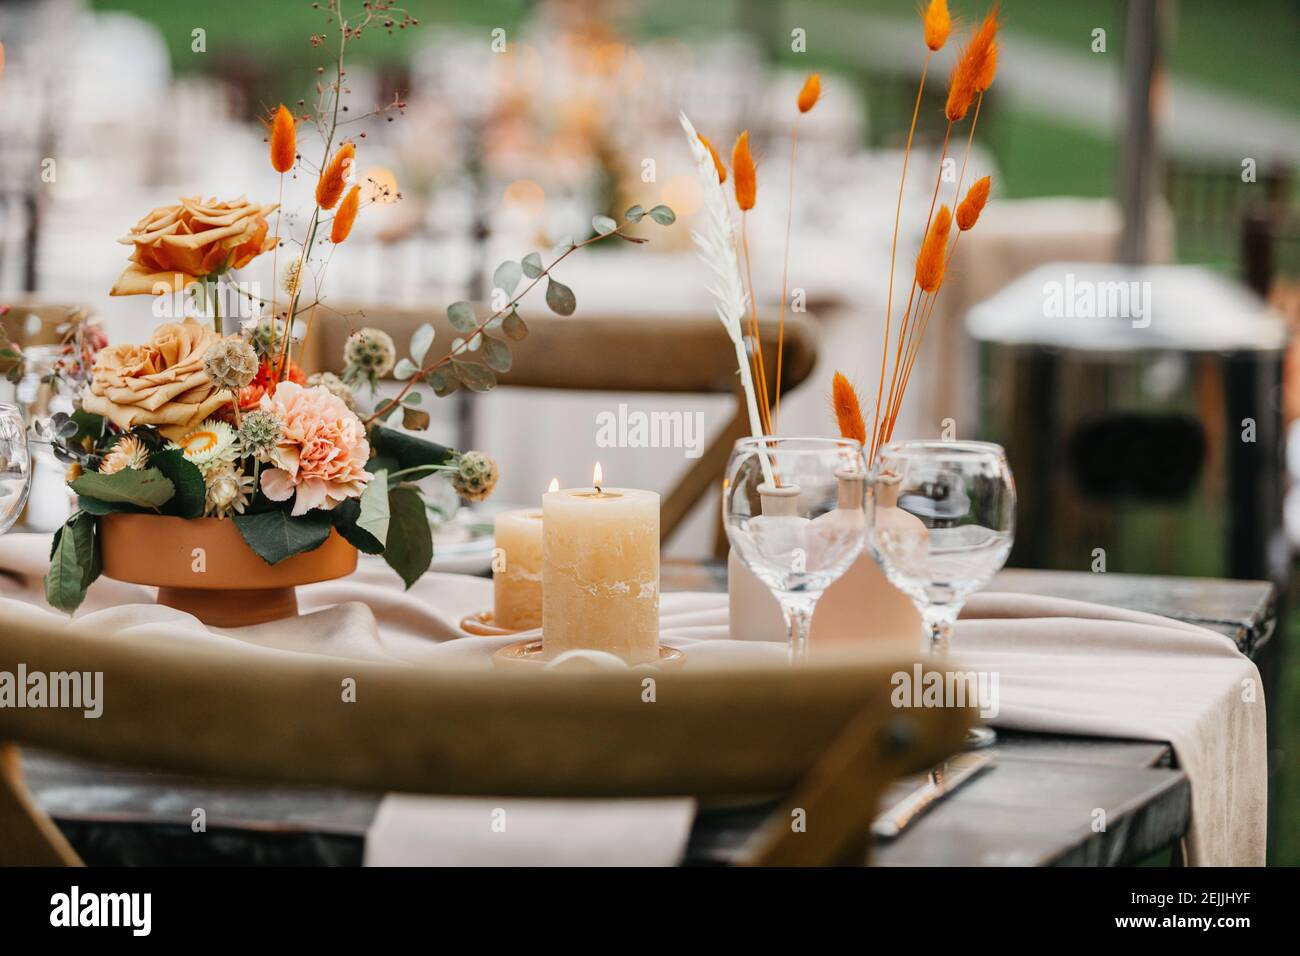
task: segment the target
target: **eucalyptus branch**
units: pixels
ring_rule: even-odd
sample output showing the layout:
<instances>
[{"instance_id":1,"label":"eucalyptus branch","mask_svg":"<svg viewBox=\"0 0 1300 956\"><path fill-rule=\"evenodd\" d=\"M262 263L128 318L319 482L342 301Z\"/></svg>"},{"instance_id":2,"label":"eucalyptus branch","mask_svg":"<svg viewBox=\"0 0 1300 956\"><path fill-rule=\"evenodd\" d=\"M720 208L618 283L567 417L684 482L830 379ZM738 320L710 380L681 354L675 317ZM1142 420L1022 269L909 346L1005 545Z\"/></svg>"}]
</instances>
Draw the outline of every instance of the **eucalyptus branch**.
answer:
<instances>
[{"instance_id":1,"label":"eucalyptus branch","mask_svg":"<svg viewBox=\"0 0 1300 956\"><path fill-rule=\"evenodd\" d=\"M569 256L579 249L614 236L635 243L645 243L647 239L625 235L623 230L639 221L647 214L638 206L633 206L624 222L602 231L598 229L595 234L580 242L572 243L549 264L542 268L521 291L513 295L507 303L480 321L470 330L466 331L463 341L434 362L416 369L407 379L395 397L382 404L363 423L367 425L397 409L414 386L427 380L428 376L451 363L471 349L471 344L485 334L492 323L515 312L519 303L544 279L550 279L552 271ZM657 222L667 225L675 219L670 209L661 205L650 212Z\"/></svg>"}]
</instances>

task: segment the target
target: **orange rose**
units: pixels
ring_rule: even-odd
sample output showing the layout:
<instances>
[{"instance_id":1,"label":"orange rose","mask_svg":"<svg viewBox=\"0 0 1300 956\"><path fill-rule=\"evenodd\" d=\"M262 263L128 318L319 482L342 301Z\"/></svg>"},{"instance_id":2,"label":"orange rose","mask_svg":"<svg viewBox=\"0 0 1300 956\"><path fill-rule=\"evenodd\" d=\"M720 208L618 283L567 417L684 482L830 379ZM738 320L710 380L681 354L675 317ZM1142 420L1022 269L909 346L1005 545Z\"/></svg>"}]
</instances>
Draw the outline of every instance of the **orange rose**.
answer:
<instances>
[{"instance_id":1,"label":"orange rose","mask_svg":"<svg viewBox=\"0 0 1300 956\"><path fill-rule=\"evenodd\" d=\"M113 286L110 295L154 294L177 291L212 274L242 267L258 255L273 248L277 239L268 235L267 217L277 205L258 206L242 198L227 202L209 200L204 203L195 198L184 198L176 205L157 208L134 226L129 234L117 241L134 247L131 262Z\"/></svg>"},{"instance_id":2,"label":"orange rose","mask_svg":"<svg viewBox=\"0 0 1300 956\"><path fill-rule=\"evenodd\" d=\"M180 324L170 323L157 327L148 344L141 346L124 344L105 348L100 352L92 369L91 383L83 398L83 407L88 411L105 417L121 430L140 425L155 425L164 437L174 440L183 436L197 424L231 401L229 392L214 385L203 370L203 354L220 336L213 330L191 318Z\"/></svg>"}]
</instances>

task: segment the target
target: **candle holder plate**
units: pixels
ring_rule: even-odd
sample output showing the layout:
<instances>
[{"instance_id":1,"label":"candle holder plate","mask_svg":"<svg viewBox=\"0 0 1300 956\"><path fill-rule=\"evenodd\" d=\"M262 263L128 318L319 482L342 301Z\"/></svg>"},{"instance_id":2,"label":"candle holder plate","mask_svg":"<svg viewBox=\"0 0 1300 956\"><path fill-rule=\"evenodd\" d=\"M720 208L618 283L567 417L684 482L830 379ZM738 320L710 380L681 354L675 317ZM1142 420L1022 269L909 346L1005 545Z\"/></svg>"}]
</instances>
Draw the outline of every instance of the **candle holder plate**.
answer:
<instances>
[{"instance_id":1,"label":"candle holder plate","mask_svg":"<svg viewBox=\"0 0 1300 956\"><path fill-rule=\"evenodd\" d=\"M542 638L532 638L515 642L500 649L493 655L493 663L499 667L522 669L542 669L553 660L545 656ZM629 669L649 668L654 669L672 669L682 666L685 662L685 654L682 650L664 645L660 645L657 660L636 664L627 665Z\"/></svg>"},{"instance_id":2,"label":"candle holder plate","mask_svg":"<svg viewBox=\"0 0 1300 956\"><path fill-rule=\"evenodd\" d=\"M505 628L495 624L493 611L489 609L473 614L467 615L460 620L459 627L466 632L474 636L505 636L519 632L519 629Z\"/></svg>"}]
</instances>

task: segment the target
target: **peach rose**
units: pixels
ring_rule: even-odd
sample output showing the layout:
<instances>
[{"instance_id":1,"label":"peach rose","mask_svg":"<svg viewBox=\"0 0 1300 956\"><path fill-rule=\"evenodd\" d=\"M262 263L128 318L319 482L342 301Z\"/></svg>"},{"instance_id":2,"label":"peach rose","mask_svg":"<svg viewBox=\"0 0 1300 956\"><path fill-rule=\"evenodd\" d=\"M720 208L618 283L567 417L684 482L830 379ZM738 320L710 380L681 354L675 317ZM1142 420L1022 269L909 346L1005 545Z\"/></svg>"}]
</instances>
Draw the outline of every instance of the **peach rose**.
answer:
<instances>
[{"instance_id":1,"label":"peach rose","mask_svg":"<svg viewBox=\"0 0 1300 956\"><path fill-rule=\"evenodd\" d=\"M296 494L291 514L298 516L316 508L330 510L346 499L359 496L373 476L365 471L370 451L364 426L356 415L338 398L323 387L306 388L285 380L261 400L261 409L272 414L282 422L281 438L270 454L273 467L261 472L261 489L272 501L284 501Z\"/></svg>"},{"instance_id":2,"label":"peach rose","mask_svg":"<svg viewBox=\"0 0 1300 956\"><path fill-rule=\"evenodd\" d=\"M212 329L190 318L181 324L171 323L157 327L147 345L111 345L100 352L92 368L91 382L83 398L83 406L87 411L104 416L121 430L140 425L155 425L165 438L176 440L230 401L230 392L215 387L202 369L205 350L220 336Z\"/></svg>"},{"instance_id":3,"label":"peach rose","mask_svg":"<svg viewBox=\"0 0 1300 956\"><path fill-rule=\"evenodd\" d=\"M134 226L129 234L117 241L134 247L131 262L113 286L110 295L154 294L177 291L212 274L242 267L258 255L273 248L277 239L268 235L267 217L277 206L252 204L244 197L228 202L209 200L205 203L194 197L181 199L179 204L155 209Z\"/></svg>"}]
</instances>

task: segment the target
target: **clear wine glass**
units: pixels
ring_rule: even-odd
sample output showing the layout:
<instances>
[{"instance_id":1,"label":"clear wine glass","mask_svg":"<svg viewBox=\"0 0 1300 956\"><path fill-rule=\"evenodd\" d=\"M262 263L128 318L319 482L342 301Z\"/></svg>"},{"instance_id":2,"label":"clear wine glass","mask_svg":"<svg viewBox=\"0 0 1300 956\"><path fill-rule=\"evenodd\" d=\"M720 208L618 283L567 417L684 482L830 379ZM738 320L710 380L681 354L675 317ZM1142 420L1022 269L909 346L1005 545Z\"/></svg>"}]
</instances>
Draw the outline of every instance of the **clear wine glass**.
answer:
<instances>
[{"instance_id":1,"label":"clear wine glass","mask_svg":"<svg viewBox=\"0 0 1300 956\"><path fill-rule=\"evenodd\" d=\"M0 533L7 531L13 524L21 513L28 497L31 475L31 462L27 444L24 419L17 406L10 404L0 404Z\"/></svg>"},{"instance_id":2,"label":"clear wine glass","mask_svg":"<svg viewBox=\"0 0 1300 956\"><path fill-rule=\"evenodd\" d=\"M987 584L1004 565L1013 543L1016 496L1014 481L1001 446L989 443L962 441L909 441L888 445L879 455L872 477L870 545L888 580L912 599L924 619L923 651L935 657L947 654L955 620L969 596ZM971 744L982 745L993 741L992 732L981 727L972 734Z\"/></svg>"},{"instance_id":3,"label":"clear wine glass","mask_svg":"<svg viewBox=\"0 0 1300 956\"><path fill-rule=\"evenodd\" d=\"M761 437L738 440L728 463L723 493L723 521L730 543L742 562L775 594L785 618L792 664L806 660L809 629L816 604L826 589L848 569L865 546L866 518L864 507L867 468L860 443L849 439Z\"/></svg>"}]
</instances>

